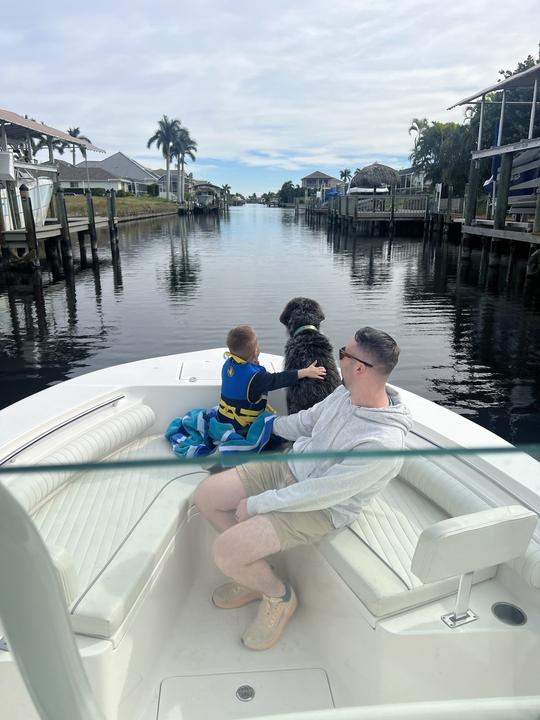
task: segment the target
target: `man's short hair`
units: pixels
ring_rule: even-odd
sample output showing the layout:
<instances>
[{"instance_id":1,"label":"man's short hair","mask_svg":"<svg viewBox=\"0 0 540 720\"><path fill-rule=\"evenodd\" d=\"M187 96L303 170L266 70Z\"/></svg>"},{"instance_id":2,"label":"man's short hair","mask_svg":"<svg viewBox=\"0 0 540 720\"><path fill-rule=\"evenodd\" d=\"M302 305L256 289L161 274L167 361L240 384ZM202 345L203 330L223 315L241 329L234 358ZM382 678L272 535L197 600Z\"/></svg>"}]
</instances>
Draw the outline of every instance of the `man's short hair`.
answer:
<instances>
[{"instance_id":1,"label":"man's short hair","mask_svg":"<svg viewBox=\"0 0 540 720\"><path fill-rule=\"evenodd\" d=\"M234 355L236 355L245 360L246 360L252 356L256 348L257 342L257 336L253 328L248 325L241 325L230 330L227 336L227 345L230 352Z\"/></svg>"},{"instance_id":2,"label":"man's short hair","mask_svg":"<svg viewBox=\"0 0 540 720\"><path fill-rule=\"evenodd\" d=\"M368 326L358 330L355 335L355 341L373 360L376 370L381 374L388 377L397 364L399 357L400 349L397 343L391 336L384 332Z\"/></svg>"}]
</instances>

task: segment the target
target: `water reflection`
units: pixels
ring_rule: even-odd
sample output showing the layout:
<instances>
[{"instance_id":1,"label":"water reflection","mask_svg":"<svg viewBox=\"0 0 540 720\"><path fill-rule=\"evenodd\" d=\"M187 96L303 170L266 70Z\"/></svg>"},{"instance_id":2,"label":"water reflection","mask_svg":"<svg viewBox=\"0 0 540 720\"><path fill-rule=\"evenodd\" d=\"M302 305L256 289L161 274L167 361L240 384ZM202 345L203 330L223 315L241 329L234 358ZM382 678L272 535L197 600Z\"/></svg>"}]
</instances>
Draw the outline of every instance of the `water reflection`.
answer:
<instances>
[{"instance_id":1,"label":"water reflection","mask_svg":"<svg viewBox=\"0 0 540 720\"><path fill-rule=\"evenodd\" d=\"M99 262L89 258L88 267L62 281L43 286L39 276L26 280L25 286L0 286L0 404L5 405L53 383L92 369L152 356L222 345L228 327L249 322L257 328L264 351L282 353L286 337L278 318L285 303L297 294L313 296L323 305L327 318L322 328L336 348L347 342L353 330L365 324L380 327L395 336L402 348L401 360L393 378L394 382L468 416L512 441L533 441L540 435L540 303L537 279L525 279L525 258L519 253L489 262L489 249L475 248L463 255L457 245L411 238L359 237L329 233L324 226L310 227L291 210L249 206L233 208L227 216L165 217L119 227L118 243L111 246L106 232L98 238Z\"/></svg>"}]
</instances>

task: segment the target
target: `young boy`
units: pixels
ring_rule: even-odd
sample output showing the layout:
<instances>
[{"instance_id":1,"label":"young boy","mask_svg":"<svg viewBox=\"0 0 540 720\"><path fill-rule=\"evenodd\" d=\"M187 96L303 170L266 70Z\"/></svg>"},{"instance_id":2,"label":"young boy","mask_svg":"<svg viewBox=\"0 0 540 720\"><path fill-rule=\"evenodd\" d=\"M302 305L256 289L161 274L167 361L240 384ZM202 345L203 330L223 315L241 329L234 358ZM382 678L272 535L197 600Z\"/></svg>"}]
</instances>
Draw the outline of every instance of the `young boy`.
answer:
<instances>
[{"instance_id":1,"label":"young boy","mask_svg":"<svg viewBox=\"0 0 540 720\"><path fill-rule=\"evenodd\" d=\"M220 422L231 423L237 432L245 434L254 420L266 409L268 391L296 384L303 378L324 379L326 372L326 368L317 366L315 362L303 369L272 373L266 371L264 367L258 364L260 350L257 336L252 326L244 325L233 328L227 335L228 357L223 366L221 395L217 418Z\"/></svg>"}]
</instances>

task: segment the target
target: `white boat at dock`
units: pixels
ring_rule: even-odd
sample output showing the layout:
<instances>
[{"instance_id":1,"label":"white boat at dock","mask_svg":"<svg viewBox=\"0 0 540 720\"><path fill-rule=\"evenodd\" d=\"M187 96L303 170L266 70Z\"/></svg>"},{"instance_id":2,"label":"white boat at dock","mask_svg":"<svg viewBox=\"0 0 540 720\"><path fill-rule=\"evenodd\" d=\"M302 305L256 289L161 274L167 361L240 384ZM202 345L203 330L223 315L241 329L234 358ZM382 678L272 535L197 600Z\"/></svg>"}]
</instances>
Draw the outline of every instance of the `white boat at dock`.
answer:
<instances>
[{"instance_id":1,"label":"white boat at dock","mask_svg":"<svg viewBox=\"0 0 540 720\"><path fill-rule=\"evenodd\" d=\"M29 173L20 172L18 179L19 185L24 184L28 188L29 196L31 201L34 220L37 227L44 227L47 216L53 192L53 178L41 175L34 176ZM0 211L3 217L4 227L6 231L15 230L19 227L25 227L24 215L20 195L19 187L18 186L15 195L17 206L10 211L9 201L8 197L7 190L0 188Z\"/></svg>"},{"instance_id":2,"label":"white boat at dock","mask_svg":"<svg viewBox=\"0 0 540 720\"><path fill-rule=\"evenodd\" d=\"M296 548L275 559L278 572L292 582L299 598L299 608L276 647L256 654L241 646L240 634L255 612L253 604L234 611L217 610L210 601L211 591L222 579L211 561L212 532L191 501L192 492L207 472L203 466L176 460L162 433L171 419L193 408L217 404L223 348L150 359L103 369L54 386L0 411L0 614L6 641L0 653L0 692L3 718L11 720L192 720L196 718L272 717L323 720L375 718L537 718L540 714L540 528L540 463L523 452L488 452L512 449L504 440L468 420L412 393L401 391L414 420L401 473L365 507L357 522L319 545ZM282 357L262 354L261 361L269 370L281 370ZM268 399L278 412L285 412L285 392L277 391ZM38 472L12 472L28 465ZM439 448L452 448L454 454L437 454ZM95 468L106 460L106 470Z\"/></svg>"}]
</instances>

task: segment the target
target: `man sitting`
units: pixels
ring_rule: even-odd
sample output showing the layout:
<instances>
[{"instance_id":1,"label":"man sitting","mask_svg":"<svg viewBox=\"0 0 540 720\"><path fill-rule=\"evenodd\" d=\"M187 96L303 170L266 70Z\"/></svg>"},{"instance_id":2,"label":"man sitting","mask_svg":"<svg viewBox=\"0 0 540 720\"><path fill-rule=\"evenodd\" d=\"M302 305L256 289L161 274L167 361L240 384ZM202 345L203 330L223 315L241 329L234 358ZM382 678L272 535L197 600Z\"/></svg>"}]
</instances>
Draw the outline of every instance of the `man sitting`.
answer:
<instances>
[{"instance_id":1,"label":"man sitting","mask_svg":"<svg viewBox=\"0 0 540 720\"><path fill-rule=\"evenodd\" d=\"M297 545L315 543L327 535L354 522L364 504L398 474L402 461L398 458L363 458L358 453L343 460L322 457L305 461L293 456L288 462L250 463L210 476L201 483L195 492L195 502L202 514L220 534L213 545L214 561L222 572L234 580L215 589L212 600L217 607L226 609L237 608L256 600L261 600L256 618L242 636L243 645L254 650L268 649L276 643L297 606L297 598L291 586L278 578L264 558ZM400 347L387 333L367 327L358 331L350 342L339 351L343 384L321 402L294 415L277 417L273 432L289 440L294 440L293 453L402 449L412 420L398 393L387 386L386 382L398 360Z\"/></svg>"}]
</instances>

